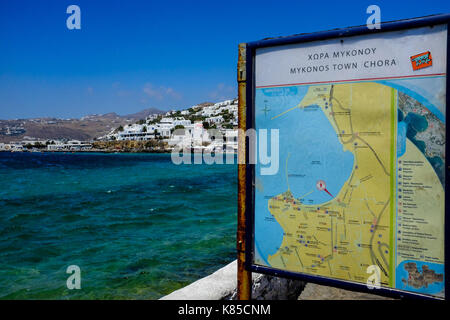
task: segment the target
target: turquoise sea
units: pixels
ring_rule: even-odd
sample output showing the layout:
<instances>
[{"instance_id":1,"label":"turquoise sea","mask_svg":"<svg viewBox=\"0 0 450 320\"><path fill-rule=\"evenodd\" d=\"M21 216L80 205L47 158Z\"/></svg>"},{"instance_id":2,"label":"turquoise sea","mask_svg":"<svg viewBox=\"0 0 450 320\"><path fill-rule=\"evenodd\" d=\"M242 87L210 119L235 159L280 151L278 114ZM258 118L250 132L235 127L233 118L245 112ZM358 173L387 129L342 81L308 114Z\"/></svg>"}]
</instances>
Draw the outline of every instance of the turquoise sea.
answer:
<instances>
[{"instance_id":1,"label":"turquoise sea","mask_svg":"<svg viewBox=\"0 0 450 320\"><path fill-rule=\"evenodd\" d=\"M2 186L0 190L0 299L156 299L211 273L235 259L235 240L237 208L237 165L173 165L169 154L111 154L13 153L0 153L0 176ZM81 270L81 290L68 290L66 286L67 275L66 270L69 265L78 265Z\"/></svg>"}]
</instances>

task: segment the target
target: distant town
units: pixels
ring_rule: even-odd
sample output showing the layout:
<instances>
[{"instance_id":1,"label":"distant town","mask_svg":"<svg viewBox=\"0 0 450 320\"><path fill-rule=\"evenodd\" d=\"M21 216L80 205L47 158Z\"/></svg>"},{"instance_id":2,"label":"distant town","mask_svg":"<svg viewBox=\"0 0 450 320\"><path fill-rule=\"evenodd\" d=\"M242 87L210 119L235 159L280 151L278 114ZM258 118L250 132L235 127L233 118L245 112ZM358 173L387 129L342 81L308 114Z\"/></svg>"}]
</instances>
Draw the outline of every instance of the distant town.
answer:
<instances>
[{"instance_id":1,"label":"distant town","mask_svg":"<svg viewBox=\"0 0 450 320\"><path fill-rule=\"evenodd\" d=\"M64 119L44 118L20 120L0 120L0 151L19 152L162 152L171 152L176 146L196 152L203 151L237 153L237 128L238 110L237 99L214 103L203 103L184 110L174 110L165 112L155 109L148 109L136 114L125 116L119 116L115 113L87 116L80 119Z\"/></svg>"}]
</instances>

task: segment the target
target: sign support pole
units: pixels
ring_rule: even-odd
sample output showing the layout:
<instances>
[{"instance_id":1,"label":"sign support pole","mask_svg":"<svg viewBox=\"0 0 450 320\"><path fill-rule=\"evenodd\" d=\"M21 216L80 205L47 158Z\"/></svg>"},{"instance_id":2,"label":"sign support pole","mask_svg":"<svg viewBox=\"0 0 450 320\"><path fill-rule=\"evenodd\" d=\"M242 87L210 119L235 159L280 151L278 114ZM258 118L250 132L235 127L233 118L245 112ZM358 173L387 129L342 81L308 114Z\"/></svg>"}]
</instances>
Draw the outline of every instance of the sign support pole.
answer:
<instances>
[{"instance_id":1,"label":"sign support pole","mask_svg":"<svg viewBox=\"0 0 450 320\"><path fill-rule=\"evenodd\" d=\"M239 145L238 152L238 218L237 241L237 291L237 296L238 300L251 300L251 295L252 276L251 272L245 269L246 259L246 218L245 214L246 208L246 143L245 135L246 125L246 44L239 44L238 69L238 120L239 130L238 141Z\"/></svg>"}]
</instances>

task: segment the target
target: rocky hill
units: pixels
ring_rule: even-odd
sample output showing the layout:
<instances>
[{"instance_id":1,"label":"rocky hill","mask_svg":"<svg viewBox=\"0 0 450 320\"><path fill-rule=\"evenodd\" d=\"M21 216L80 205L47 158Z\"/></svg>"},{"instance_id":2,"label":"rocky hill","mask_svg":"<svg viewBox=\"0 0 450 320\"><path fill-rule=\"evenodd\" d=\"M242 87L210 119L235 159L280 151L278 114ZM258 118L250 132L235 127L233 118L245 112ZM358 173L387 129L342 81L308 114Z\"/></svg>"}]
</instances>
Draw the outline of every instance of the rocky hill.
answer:
<instances>
[{"instance_id":1,"label":"rocky hill","mask_svg":"<svg viewBox=\"0 0 450 320\"><path fill-rule=\"evenodd\" d=\"M88 140L104 135L110 132L111 130L129 123L133 123L141 119L145 119L149 114L161 114L165 112L153 108L149 108L136 113L121 116L115 113L110 113L99 115L90 115L77 119L38 118L30 119L0 120L0 142L6 143L26 140L27 139L33 140L50 139L65 139Z\"/></svg>"}]
</instances>

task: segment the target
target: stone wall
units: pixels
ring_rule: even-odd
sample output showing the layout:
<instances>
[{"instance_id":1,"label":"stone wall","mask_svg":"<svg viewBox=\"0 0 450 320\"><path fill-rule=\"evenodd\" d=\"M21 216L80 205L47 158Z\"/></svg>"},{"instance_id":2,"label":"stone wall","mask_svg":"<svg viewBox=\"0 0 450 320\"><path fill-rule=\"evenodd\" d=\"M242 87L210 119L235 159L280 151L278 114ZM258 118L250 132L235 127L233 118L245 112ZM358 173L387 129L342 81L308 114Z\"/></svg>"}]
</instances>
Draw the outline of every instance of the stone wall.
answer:
<instances>
[{"instance_id":1,"label":"stone wall","mask_svg":"<svg viewBox=\"0 0 450 320\"><path fill-rule=\"evenodd\" d=\"M256 274L253 278L252 287L252 299L257 300L297 300L300 294L305 287L305 283L302 281L280 278L272 276L260 274ZM237 290L235 289L230 297L225 297L224 299L237 300Z\"/></svg>"}]
</instances>

